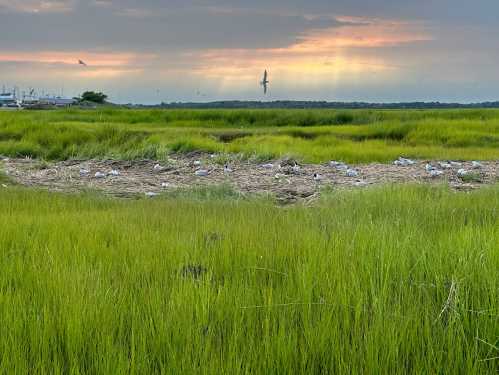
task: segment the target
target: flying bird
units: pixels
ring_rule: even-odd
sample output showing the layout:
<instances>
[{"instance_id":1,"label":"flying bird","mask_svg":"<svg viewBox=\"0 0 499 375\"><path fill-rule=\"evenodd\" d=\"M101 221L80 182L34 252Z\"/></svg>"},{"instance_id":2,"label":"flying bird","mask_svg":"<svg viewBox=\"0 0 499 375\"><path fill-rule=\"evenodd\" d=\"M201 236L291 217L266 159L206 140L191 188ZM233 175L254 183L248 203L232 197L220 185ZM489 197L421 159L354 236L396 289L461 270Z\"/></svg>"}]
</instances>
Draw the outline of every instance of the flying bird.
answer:
<instances>
[{"instance_id":1,"label":"flying bird","mask_svg":"<svg viewBox=\"0 0 499 375\"><path fill-rule=\"evenodd\" d=\"M263 81L262 79L261 84L264 88L264 94L268 93L267 92L269 82L270 83L268 79L268 73L266 69L264 72Z\"/></svg>"},{"instance_id":2,"label":"flying bird","mask_svg":"<svg viewBox=\"0 0 499 375\"><path fill-rule=\"evenodd\" d=\"M87 66L87 65L84 61L80 60L78 60L78 64L83 66Z\"/></svg>"}]
</instances>

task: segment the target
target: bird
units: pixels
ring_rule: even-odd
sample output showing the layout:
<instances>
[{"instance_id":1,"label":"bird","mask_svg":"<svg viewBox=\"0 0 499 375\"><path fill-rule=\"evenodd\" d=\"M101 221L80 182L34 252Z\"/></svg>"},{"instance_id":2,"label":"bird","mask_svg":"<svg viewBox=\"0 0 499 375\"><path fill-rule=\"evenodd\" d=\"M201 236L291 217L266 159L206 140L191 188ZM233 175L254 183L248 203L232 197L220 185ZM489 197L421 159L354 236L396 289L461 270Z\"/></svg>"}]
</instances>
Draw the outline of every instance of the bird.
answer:
<instances>
[{"instance_id":1,"label":"bird","mask_svg":"<svg viewBox=\"0 0 499 375\"><path fill-rule=\"evenodd\" d=\"M425 166L426 171L429 173L432 171L436 169L436 168L429 163L428 162Z\"/></svg>"},{"instance_id":2,"label":"bird","mask_svg":"<svg viewBox=\"0 0 499 375\"><path fill-rule=\"evenodd\" d=\"M270 83L268 79L268 73L265 69L263 79L260 84L263 86L264 90L264 96L267 92L269 82Z\"/></svg>"},{"instance_id":3,"label":"bird","mask_svg":"<svg viewBox=\"0 0 499 375\"><path fill-rule=\"evenodd\" d=\"M474 169L478 169L482 168L482 164L480 162L476 161L472 161L472 166Z\"/></svg>"},{"instance_id":4,"label":"bird","mask_svg":"<svg viewBox=\"0 0 499 375\"><path fill-rule=\"evenodd\" d=\"M435 169L429 172L430 176L434 178L439 176L443 174L443 171Z\"/></svg>"},{"instance_id":5,"label":"bird","mask_svg":"<svg viewBox=\"0 0 499 375\"><path fill-rule=\"evenodd\" d=\"M171 185L169 183L163 182L161 185L162 188L167 188Z\"/></svg>"},{"instance_id":6,"label":"bird","mask_svg":"<svg viewBox=\"0 0 499 375\"><path fill-rule=\"evenodd\" d=\"M400 157L392 164L399 166L409 166L415 164L415 163L413 160L401 157Z\"/></svg>"},{"instance_id":7,"label":"bird","mask_svg":"<svg viewBox=\"0 0 499 375\"><path fill-rule=\"evenodd\" d=\"M195 175L201 177L205 177L209 175L207 174L209 174L207 170L204 170L200 169L202 170L197 170L195 173Z\"/></svg>"},{"instance_id":8,"label":"bird","mask_svg":"<svg viewBox=\"0 0 499 375\"><path fill-rule=\"evenodd\" d=\"M163 169L160 164L155 164L153 168L154 171L158 172L162 170Z\"/></svg>"},{"instance_id":9,"label":"bird","mask_svg":"<svg viewBox=\"0 0 499 375\"><path fill-rule=\"evenodd\" d=\"M88 66L85 62L80 59L79 61L78 59L78 64L86 67L87 66Z\"/></svg>"},{"instance_id":10,"label":"bird","mask_svg":"<svg viewBox=\"0 0 499 375\"><path fill-rule=\"evenodd\" d=\"M108 174L108 175L113 176L119 176L120 174L121 173L117 170L113 170L115 169L111 170Z\"/></svg>"},{"instance_id":11,"label":"bird","mask_svg":"<svg viewBox=\"0 0 499 375\"><path fill-rule=\"evenodd\" d=\"M295 164L292 168L293 173L299 173L301 168L298 164L295 163Z\"/></svg>"},{"instance_id":12,"label":"bird","mask_svg":"<svg viewBox=\"0 0 499 375\"><path fill-rule=\"evenodd\" d=\"M314 173L313 177L314 181L319 182L322 180L322 176L320 174L316 173Z\"/></svg>"},{"instance_id":13,"label":"bird","mask_svg":"<svg viewBox=\"0 0 499 375\"><path fill-rule=\"evenodd\" d=\"M87 170L82 168L79 172L81 177L86 176L91 172Z\"/></svg>"},{"instance_id":14,"label":"bird","mask_svg":"<svg viewBox=\"0 0 499 375\"><path fill-rule=\"evenodd\" d=\"M151 198L158 196L158 194L153 192L147 192L145 193L146 197Z\"/></svg>"},{"instance_id":15,"label":"bird","mask_svg":"<svg viewBox=\"0 0 499 375\"><path fill-rule=\"evenodd\" d=\"M439 166L443 169L451 169L452 167L452 165L450 163L446 162L439 162Z\"/></svg>"},{"instance_id":16,"label":"bird","mask_svg":"<svg viewBox=\"0 0 499 375\"><path fill-rule=\"evenodd\" d=\"M233 170L228 166L230 165L226 164L224 166L224 173L231 173Z\"/></svg>"},{"instance_id":17,"label":"bird","mask_svg":"<svg viewBox=\"0 0 499 375\"><path fill-rule=\"evenodd\" d=\"M193 165L196 166L201 166L202 162L201 164L201 161L197 160L193 162Z\"/></svg>"},{"instance_id":18,"label":"bird","mask_svg":"<svg viewBox=\"0 0 499 375\"><path fill-rule=\"evenodd\" d=\"M356 170L352 169L347 169L346 173L347 177L358 177L359 173Z\"/></svg>"},{"instance_id":19,"label":"bird","mask_svg":"<svg viewBox=\"0 0 499 375\"><path fill-rule=\"evenodd\" d=\"M96 177L94 178L101 179L102 179L106 177L106 174L105 174L101 172L96 172L94 176Z\"/></svg>"}]
</instances>

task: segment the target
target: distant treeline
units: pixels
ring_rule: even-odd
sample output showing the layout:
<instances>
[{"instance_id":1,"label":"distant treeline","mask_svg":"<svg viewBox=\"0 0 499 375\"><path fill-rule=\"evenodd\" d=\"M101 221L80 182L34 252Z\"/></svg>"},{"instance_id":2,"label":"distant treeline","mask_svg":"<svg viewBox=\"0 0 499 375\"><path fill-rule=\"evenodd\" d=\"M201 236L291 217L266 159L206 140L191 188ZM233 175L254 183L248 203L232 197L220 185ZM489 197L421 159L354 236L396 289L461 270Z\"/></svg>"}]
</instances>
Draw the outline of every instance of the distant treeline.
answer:
<instances>
[{"instance_id":1,"label":"distant treeline","mask_svg":"<svg viewBox=\"0 0 499 375\"><path fill-rule=\"evenodd\" d=\"M499 101L466 104L458 103L424 102L383 103L351 102L304 101L273 101L269 102L261 101L218 101L214 102L201 103L191 102L181 102L163 103L159 105L129 105L135 108L155 108L178 109L261 109L433 109L466 108L499 108Z\"/></svg>"}]
</instances>

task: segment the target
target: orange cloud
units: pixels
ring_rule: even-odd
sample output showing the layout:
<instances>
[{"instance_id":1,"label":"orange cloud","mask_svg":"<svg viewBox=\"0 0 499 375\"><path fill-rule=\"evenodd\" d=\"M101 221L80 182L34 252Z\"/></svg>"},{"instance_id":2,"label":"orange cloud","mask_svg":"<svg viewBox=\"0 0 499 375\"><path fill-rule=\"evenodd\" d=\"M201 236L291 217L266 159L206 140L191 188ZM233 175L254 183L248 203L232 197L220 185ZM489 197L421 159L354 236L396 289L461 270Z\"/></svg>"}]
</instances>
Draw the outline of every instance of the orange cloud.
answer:
<instances>
[{"instance_id":1,"label":"orange cloud","mask_svg":"<svg viewBox=\"0 0 499 375\"><path fill-rule=\"evenodd\" d=\"M367 57L358 51L362 50L395 46L404 44L431 40L431 36L425 32L419 24L398 21L345 17L339 18L343 22L349 22L353 24L329 29L313 30L299 37L297 42L286 48L266 49L221 49L204 51L192 57L200 62L194 69L200 76L219 80L226 83L232 81L255 80L255 73L259 72L265 68L271 69L273 74L281 79L296 82L302 81L320 83L322 79L331 82L347 75L351 80L366 74L371 77L372 73L385 74L393 74L402 68L383 57L382 51L374 57Z\"/></svg>"}]
</instances>

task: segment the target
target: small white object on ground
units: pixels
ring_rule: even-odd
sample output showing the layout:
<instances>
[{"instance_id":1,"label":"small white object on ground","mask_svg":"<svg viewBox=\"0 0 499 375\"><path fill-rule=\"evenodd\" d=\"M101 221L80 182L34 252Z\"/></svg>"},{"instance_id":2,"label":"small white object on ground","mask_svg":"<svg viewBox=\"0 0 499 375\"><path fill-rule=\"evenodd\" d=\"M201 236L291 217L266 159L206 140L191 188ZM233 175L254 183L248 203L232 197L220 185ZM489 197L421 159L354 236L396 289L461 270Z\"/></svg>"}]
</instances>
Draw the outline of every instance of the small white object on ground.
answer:
<instances>
[{"instance_id":1,"label":"small white object on ground","mask_svg":"<svg viewBox=\"0 0 499 375\"><path fill-rule=\"evenodd\" d=\"M7 185L6 184L2 184L3 189L4 188L7 188Z\"/></svg>"},{"instance_id":2,"label":"small white object on ground","mask_svg":"<svg viewBox=\"0 0 499 375\"><path fill-rule=\"evenodd\" d=\"M347 169L346 173L347 177L358 177L359 173L359 172L353 169Z\"/></svg>"},{"instance_id":3,"label":"small white object on ground","mask_svg":"<svg viewBox=\"0 0 499 375\"><path fill-rule=\"evenodd\" d=\"M459 177L463 177L467 175L468 173L468 171L462 168L463 169L459 169L457 172L457 174Z\"/></svg>"},{"instance_id":4,"label":"small white object on ground","mask_svg":"<svg viewBox=\"0 0 499 375\"><path fill-rule=\"evenodd\" d=\"M151 192L147 192L145 193L146 197L151 198L158 196L158 193Z\"/></svg>"},{"instance_id":5,"label":"small white object on ground","mask_svg":"<svg viewBox=\"0 0 499 375\"><path fill-rule=\"evenodd\" d=\"M414 165L415 163L413 160L401 157L400 157L392 164L399 166L407 166Z\"/></svg>"},{"instance_id":6,"label":"small white object on ground","mask_svg":"<svg viewBox=\"0 0 499 375\"><path fill-rule=\"evenodd\" d=\"M94 178L101 179L102 179L106 177L106 174L105 174L101 172L96 172L94 176L96 177Z\"/></svg>"},{"instance_id":7,"label":"small white object on ground","mask_svg":"<svg viewBox=\"0 0 499 375\"><path fill-rule=\"evenodd\" d=\"M163 169L160 164L155 164L153 168L154 171L161 171Z\"/></svg>"},{"instance_id":8,"label":"small white object on ground","mask_svg":"<svg viewBox=\"0 0 499 375\"><path fill-rule=\"evenodd\" d=\"M353 185L357 187L362 187L367 185L368 184L364 181L355 181Z\"/></svg>"},{"instance_id":9,"label":"small white object on ground","mask_svg":"<svg viewBox=\"0 0 499 375\"><path fill-rule=\"evenodd\" d=\"M87 170L82 168L82 170L81 168L79 172L81 177L86 176L91 172Z\"/></svg>"},{"instance_id":10,"label":"small white object on ground","mask_svg":"<svg viewBox=\"0 0 499 375\"><path fill-rule=\"evenodd\" d=\"M108 174L108 175L113 176L119 176L120 174L121 173L117 170L113 170L115 169L111 170Z\"/></svg>"},{"instance_id":11,"label":"small white object on ground","mask_svg":"<svg viewBox=\"0 0 499 375\"><path fill-rule=\"evenodd\" d=\"M472 168L477 169L478 169L482 168L482 164L480 162L476 161L472 161Z\"/></svg>"},{"instance_id":12,"label":"small white object on ground","mask_svg":"<svg viewBox=\"0 0 499 375\"><path fill-rule=\"evenodd\" d=\"M443 169L451 169L452 167L452 165L450 163L446 162L439 162L439 166Z\"/></svg>"},{"instance_id":13,"label":"small white object on ground","mask_svg":"<svg viewBox=\"0 0 499 375\"><path fill-rule=\"evenodd\" d=\"M443 173L444 172L436 169L429 171L430 176L434 178L442 175Z\"/></svg>"},{"instance_id":14,"label":"small white object on ground","mask_svg":"<svg viewBox=\"0 0 499 375\"><path fill-rule=\"evenodd\" d=\"M211 159L212 157L212 159L216 157L216 155L215 154L211 154L210 157Z\"/></svg>"},{"instance_id":15,"label":"small white object on ground","mask_svg":"<svg viewBox=\"0 0 499 375\"><path fill-rule=\"evenodd\" d=\"M292 168L293 173L299 173L301 169L301 167L299 165L295 164Z\"/></svg>"},{"instance_id":16,"label":"small white object on ground","mask_svg":"<svg viewBox=\"0 0 499 375\"><path fill-rule=\"evenodd\" d=\"M316 173L314 173L313 177L314 181L318 182L322 180L322 176L320 174Z\"/></svg>"},{"instance_id":17,"label":"small white object on ground","mask_svg":"<svg viewBox=\"0 0 499 375\"><path fill-rule=\"evenodd\" d=\"M161 185L162 188L167 188L171 185L168 183L167 183L163 182Z\"/></svg>"},{"instance_id":18,"label":"small white object on ground","mask_svg":"<svg viewBox=\"0 0 499 375\"><path fill-rule=\"evenodd\" d=\"M268 164L264 164L263 163L262 168L269 169L273 169L274 167L275 166L271 163L266 163Z\"/></svg>"},{"instance_id":19,"label":"small white object on ground","mask_svg":"<svg viewBox=\"0 0 499 375\"><path fill-rule=\"evenodd\" d=\"M234 171L228 166L230 165L226 164L224 166L224 173L231 173Z\"/></svg>"},{"instance_id":20,"label":"small white object on ground","mask_svg":"<svg viewBox=\"0 0 499 375\"><path fill-rule=\"evenodd\" d=\"M429 163L428 162L425 166L425 168L428 173L436 169L436 168Z\"/></svg>"},{"instance_id":21,"label":"small white object on ground","mask_svg":"<svg viewBox=\"0 0 499 375\"><path fill-rule=\"evenodd\" d=\"M201 161L197 160L193 162L193 165L196 166L201 166L202 162L201 164Z\"/></svg>"},{"instance_id":22,"label":"small white object on ground","mask_svg":"<svg viewBox=\"0 0 499 375\"><path fill-rule=\"evenodd\" d=\"M277 179L285 178L286 176L283 174L278 173L276 174L275 174L274 178Z\"/></svg>"},{"instance_id":23,"label":"small white object on ground","mask_svg":"<svg viewBox=\"0 0 499 375\"><path fill-rule=\"evenodd\" d=\"M209 174L207 170L197 170L195 173L195 175L201 177L205 177L209 175L207 174Z\"/></svg>"},{"instance_id":24,"label":"small white object on ground","mask_svg":"<svg viewBox=\"0 0 499 375\"><path fill-rule=\"evenodd\" d=\"M462 165L462 163L453 161L450 162L450 163L452 167L461 167Z\"/></svg>"}]
</instances>

